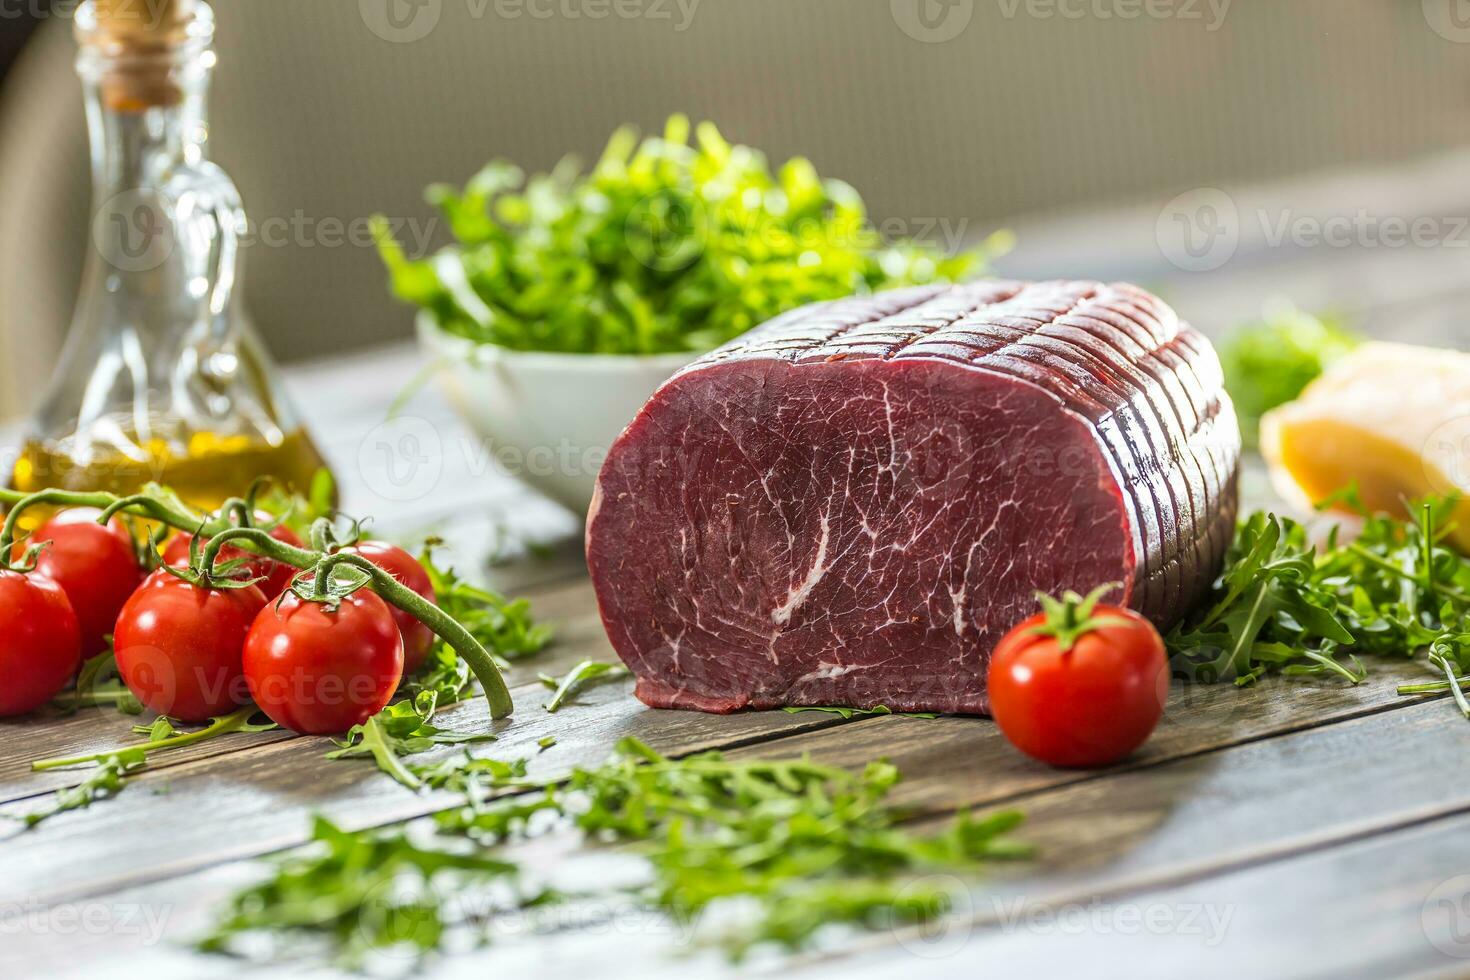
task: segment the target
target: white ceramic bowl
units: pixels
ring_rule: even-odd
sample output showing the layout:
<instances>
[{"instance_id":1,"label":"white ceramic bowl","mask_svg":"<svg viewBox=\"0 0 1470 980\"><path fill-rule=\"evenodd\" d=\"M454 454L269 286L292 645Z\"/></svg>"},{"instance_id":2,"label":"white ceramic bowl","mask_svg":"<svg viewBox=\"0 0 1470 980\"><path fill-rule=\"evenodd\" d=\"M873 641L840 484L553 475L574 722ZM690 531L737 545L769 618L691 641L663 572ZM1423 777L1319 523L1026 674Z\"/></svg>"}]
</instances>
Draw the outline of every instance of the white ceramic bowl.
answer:
<instances>
[{"instance_id":1,"label":"white ceramic bowl","mask_svg":"<svg viewBox=\"0 0 1470 980\"><path fill-rule=\"evenodd\" d=\"M439 369L435 376L462 418L486 444L485 449L502 469L584 517L591 501L597 474L611 444L660 385L698 355L694 353L642 356L521 352L471 341L443 331L426 312L418 317L418 335L423 346Z\"/></svg>"}]
</instances>

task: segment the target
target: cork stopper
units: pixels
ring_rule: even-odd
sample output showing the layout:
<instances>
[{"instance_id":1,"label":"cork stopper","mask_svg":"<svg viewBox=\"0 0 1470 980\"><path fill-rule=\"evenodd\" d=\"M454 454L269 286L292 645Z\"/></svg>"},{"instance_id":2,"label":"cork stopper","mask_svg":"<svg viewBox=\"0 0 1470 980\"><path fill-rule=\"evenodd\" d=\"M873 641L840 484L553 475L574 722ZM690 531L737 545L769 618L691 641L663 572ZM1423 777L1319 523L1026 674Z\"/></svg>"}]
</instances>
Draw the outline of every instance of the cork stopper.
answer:
<instances>
[{"instance_id":1,"label":"cork stopper","mask_svg":"<svg viewBox=\"0 0 1470 980\"><path fill-rule=\"evenodd\" d=\"M167 40L170 35L181 33L193 19L198 5L196 0L95 0L97 28L117 38L131 38L140 40L155 39Z\"/></svg>"},{"instance_id":2,"label":"cork stopper","mask_svg":"<svg viewBox=\"0 0 1470 980\"><path fill-rule=\"evenodd\" d=\"M91 0L77 16L77 37L84 50L100 55L103 99L112 110L137 113L156 106L171 106L180 103L183 94L175 75L182 55L209 42L213 32L213 18L209 6L199 0Z\"/></svg>"}]
</instances>

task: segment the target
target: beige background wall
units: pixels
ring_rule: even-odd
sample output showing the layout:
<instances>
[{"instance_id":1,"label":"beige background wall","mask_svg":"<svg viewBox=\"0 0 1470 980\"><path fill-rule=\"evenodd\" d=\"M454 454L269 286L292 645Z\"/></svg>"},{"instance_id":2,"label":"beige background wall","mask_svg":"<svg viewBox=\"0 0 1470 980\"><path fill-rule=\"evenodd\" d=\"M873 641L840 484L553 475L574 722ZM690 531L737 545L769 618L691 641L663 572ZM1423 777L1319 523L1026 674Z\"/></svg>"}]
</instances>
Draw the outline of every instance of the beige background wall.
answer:
<instances>
[{"instance_id":1,"label":"beige background wall","mask_svg":"<svg viewBox=\"0 0 1470 980\"><path fill-rule=\"evenodd\" d=\"M1432 31L1420 0L1234 0L1219 23L1207 0L1179 0L1172 9L1199 16L1130 20L1047 16L1048 0L825 0L682 0L620 0L636 17L589 18L607 0L424 0L436 26L419 41L387 41L369 26L385 0L218 0L221 63L214 102L214 156L237 178L253 219L285 237L248 248L247 295L263 334L284 360L406 336L411 314L386 298L379 264L371 249L335 242L340 230L379 210L401 219L430 220L420 189L435 180L462 180L493 155L544 168L569 149L592 155L618 122L655 127L675 109L717 121L730 137L765 148L778 160L799 152L862 189L876 216L913 223L941 217L979 232L1014 215L1063 212L1118 202L1159 203L1195 187L1404 160L1470 143L1470 47ZM48 371L69 312L87 218L81 113L66 22L49 23L17 72L0 111L0 415L28 403ZM943 44L916 40L912 9L919 2L953 14ZM1078 267L1109 250L1102 235L1070 256ZM1070 10L1117 9L1117 0L1063 0Z\"/></svg>"}]
</instances>

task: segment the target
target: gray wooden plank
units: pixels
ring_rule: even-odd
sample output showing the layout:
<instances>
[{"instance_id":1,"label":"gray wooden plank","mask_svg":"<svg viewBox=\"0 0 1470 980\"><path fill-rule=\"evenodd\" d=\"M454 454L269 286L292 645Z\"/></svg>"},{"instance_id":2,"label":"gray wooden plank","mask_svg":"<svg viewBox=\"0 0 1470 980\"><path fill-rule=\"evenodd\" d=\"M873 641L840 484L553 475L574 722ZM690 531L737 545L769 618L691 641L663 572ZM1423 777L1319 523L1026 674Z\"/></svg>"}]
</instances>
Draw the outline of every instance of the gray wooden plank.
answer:
<instances>
[{"instance_id":1,"label":"gray wooden plank","mask_svg":"<svg viewBox=\"0 0 1470 980\"><path fill-rule=\"evenodd\" d=\"M946 971L984 969L989 976L1057 975L1226 978L1252 977L1327 978L1463 977L1470 973L1470 930L1466 929L1470 892L1470 815L1458 813L1388 834L1371 836L1215 877L1124 895L1022 905L992 924L958 932L940 947L948 952L940 962ZM839 969L850 978L884 977L921 961L924 946L912 942L883 956L845 959ZM840 967L826 963L786 975L832 975Z\"/></svg>"},{"instance_id":2,"label":"gray wooden plank","mask_svg":"<svg viewBox=\"0 0 1470 980\"><path fill-rule=\"evenodd\" d=\"M1445 815L1470 812L1470 790L1445 785L1439 774L1470 750L1470 729L1447 704L1436 702L1361 717L1284 736L1250 741L1218 751L1144 763L1132 771L1078 775L1068 784L1039 789L998 776L994 785L971 778L958 751L949 753L959 772L931 772L920 792L898 797L924 813L1001 799L1031 814L1023 834L1043 848L1035 863L997 866L974 884L965 916L936 941L903 934L833 941L826 956L805 958L806 969L825 975L881 963L888 972L940 952L968 972L1002 963L970 936L984 937L1033 908L1128 905L1131 896L1188 881L1209 882L1242 866L1289 859L1304 850L1336 847L1371 834L1388 834ZM677 931L657 920L628 914L623 927L580 934L505 936L492 951L443 963L432 975L455 976L541 966L538 975L658 975L691 968L688 962L669 958L681 950ZM208 920L198 909L214 904L253 872L246 864L67 904L106 909L135 905L179 915L169 934L178 938L197 933ZM930 722L892 717L737 751L736 755L784 755L800 750L821 761L855 765L873 757L852 747L854 739L900 747L888 756L909 761ZM131 935L91 937L83 950L69 950L85 965L136 949ZM194 958L173 947L147 951L146 963L185 968ZM696 959L700 973L729 974L717 958ZM510 849L534 865L525 848Z\"/></svg>"}]
</instances>

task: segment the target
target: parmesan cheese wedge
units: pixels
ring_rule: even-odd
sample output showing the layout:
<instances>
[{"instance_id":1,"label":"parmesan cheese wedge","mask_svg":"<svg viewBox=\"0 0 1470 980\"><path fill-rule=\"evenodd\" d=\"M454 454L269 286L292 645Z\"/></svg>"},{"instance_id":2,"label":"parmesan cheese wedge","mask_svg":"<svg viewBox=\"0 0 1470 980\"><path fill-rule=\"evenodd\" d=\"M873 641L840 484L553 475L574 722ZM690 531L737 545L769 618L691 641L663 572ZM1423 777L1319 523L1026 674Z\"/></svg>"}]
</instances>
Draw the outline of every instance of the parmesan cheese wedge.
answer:
<instances>
[{"instance_id":1,"label":"parmesan cheese wedge","mask_svg":"<svg viewBox=\"0 0 1470 980\"><path fill-rule=\"evenodd\" d=\"M1433 494L1461 496L1453 539L1460 549L1470 553L1470 353L1394 344L1370 342L1339 361L1305 390L1300 398L1267 414L1262 421L1261 444L1278 492L1297 505L1309 506L1356 482L1364 503L1372 509L1402 514L1404 500Z\"/></svg>"}]
</instances>

